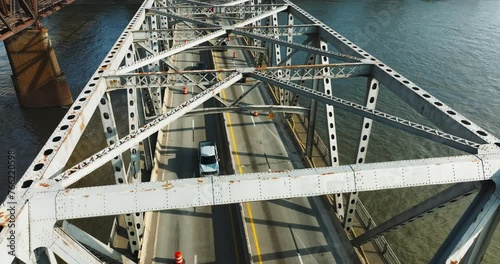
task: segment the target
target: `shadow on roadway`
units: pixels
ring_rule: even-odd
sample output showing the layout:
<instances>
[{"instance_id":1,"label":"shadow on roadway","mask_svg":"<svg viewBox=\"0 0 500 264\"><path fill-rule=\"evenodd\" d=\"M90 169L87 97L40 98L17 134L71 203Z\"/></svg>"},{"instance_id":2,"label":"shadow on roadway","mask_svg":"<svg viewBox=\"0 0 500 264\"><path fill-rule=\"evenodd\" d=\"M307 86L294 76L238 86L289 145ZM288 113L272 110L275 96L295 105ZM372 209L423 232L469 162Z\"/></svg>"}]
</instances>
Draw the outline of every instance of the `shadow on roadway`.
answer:
<instances>
[{"instance_id":1,"label":"shadow on roadway","mask_svg":"<svg viewBox=\"0 0 500 264\"><path fill-rule=\"evenodd\" d=\"M180 210L176 209L174 209L170 210L160 211L160 213L165 214L172 214L181 215L198 217L211 218L212 216L212 214L210 213L191 211ZM193 209L196 210L196 207Z\"/></svg>"}]
</instances>

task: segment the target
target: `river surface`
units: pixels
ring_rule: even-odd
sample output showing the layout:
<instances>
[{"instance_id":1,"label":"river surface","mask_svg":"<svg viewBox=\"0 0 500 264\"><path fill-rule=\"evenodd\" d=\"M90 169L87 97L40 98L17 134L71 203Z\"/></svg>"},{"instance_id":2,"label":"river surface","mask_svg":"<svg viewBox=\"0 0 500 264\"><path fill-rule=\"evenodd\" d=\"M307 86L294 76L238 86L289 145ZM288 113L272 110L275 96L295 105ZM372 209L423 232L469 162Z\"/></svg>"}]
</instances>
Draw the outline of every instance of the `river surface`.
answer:
<instances>
[{"instance_id":1,"label":"river surface","mask_svg":"<svg viewBox=\"0 0 500 264\"><path fill-rule=\"evenodd\" d=\"M295 3L355 43L494 135L500 137L500 17L500 1L493 0L433 1L342 0L316 1L297 0ZM118 4L112 1L78 0L42 22L48 28L61 68L65 73L74 97L79 93L139 6L137 1L122 1ZM0 158L5 159L8 148L15 148L17 155L17 173L19 178L23 174L64 114L67 109L19 109L10 76L11 71L4 47L0 42ZM425 263L429 260L465 209L470 199L466 199L393 232L386 236L403 263ZM366 162L442 156L461 153L431 142L420 139L379 124L375 124ZM377 222L383 221L445 188L438 186L362 193L362 199ZM337 119L340 156L341 163L354 162L361 118L338 111ZM420 122L425 122L395 96L382 88L377 109ZM349 80L334 82L334 93L339 96L362 102L364 81ZM496 231L483 263L500 264L500 231ZM92 121L86 136L89 140L103 137L97 122ZM1 193L6 193L5 179L1 178ZM70 162L74 163L91 153L84 153ZM1 162L0 169L5 172L5 162ZM325 123L320 119L319 126Z\"/></svg>"}]
</instances>

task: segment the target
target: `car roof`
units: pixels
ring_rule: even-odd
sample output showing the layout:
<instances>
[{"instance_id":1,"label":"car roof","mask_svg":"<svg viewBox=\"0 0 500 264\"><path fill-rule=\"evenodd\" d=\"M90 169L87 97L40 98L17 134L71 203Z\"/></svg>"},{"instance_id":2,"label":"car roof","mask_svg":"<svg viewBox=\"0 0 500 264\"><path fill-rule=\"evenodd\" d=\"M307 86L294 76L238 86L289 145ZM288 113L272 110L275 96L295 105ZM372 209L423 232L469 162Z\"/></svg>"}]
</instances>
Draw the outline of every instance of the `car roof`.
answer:
<instances>
[{"instance_id":1,"label":"car roof","mask_svg":"<svg viewBox=\"0 0 500 264\"><path fill-rule=\"evenodd\" d=\"M203 156L215 156L216 152L215 154L215 147L212 145L208 145L210 146L202 146L200 149L200 154Z\"/></svg>"}]
</instances>

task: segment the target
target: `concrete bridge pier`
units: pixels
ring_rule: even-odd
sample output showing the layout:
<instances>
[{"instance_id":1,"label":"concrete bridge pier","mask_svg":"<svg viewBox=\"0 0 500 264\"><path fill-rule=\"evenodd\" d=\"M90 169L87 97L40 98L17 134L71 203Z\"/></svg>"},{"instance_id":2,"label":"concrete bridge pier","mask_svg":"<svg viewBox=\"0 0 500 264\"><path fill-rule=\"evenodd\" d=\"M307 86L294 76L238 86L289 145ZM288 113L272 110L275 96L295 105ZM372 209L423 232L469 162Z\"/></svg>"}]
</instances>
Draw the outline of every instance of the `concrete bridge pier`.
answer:
<instances>
[{"instance_id":1,"label":"concrete bridge pier","mask_svg":"<svg viewBox=\"0 0 500 264\"><path fill-rule=\"evenodd\" d=\"M5 40L5 46L13 73L12 78L20 106L25 108L40 107L49 107L70 105L73 101L68 84L63 73L60 70L56 56L50 42L47 29L24 30Z\"/></svg>"}]
</instances>

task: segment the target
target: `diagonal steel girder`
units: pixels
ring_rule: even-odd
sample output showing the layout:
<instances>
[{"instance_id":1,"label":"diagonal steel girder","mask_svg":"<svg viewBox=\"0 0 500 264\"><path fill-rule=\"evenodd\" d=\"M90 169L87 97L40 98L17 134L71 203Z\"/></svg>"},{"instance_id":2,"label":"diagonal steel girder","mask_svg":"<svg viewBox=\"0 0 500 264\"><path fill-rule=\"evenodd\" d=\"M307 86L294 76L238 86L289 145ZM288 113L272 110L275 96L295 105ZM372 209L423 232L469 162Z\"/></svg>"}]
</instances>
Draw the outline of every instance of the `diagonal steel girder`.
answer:
<instances>
[{"instance_id":1,"label":"diagonal steel girder","mask_svg":"<svg viewBox=\"0 0 500 264\"><path fill-rule=\"evenodd\" d=\"M437 142L439 142L457 149L473 154L477 154L480 144L425 126L405 119L394 116L388 114L374 109L370 109L364 106L342 99L333 96L329 96L321 92L312 90L308 88L288 81L284 81L273 78L270 77L258 72L246 73L247 75L260 81L281 87L315 100L328 104L361 116L366 117L385 124Z\"/></svg>"},{"instance_id":2,"label":"diagonal steel girder","mask_svg":"<svg viewBox=\"0 0 500 264\"><path fill-rule=\"evenodd\" d=\"M181 46L176 47L157 53L157 55L152 55L137 61L137 62L128 66L124 66L116 70L115 74L124 74L140 68L145 66L153 62L155 62L178 53L203 43L217 37L222 36L226 34L226 30L222 29L214 32L203 37L198 38Z\"/></svg>"},{"instance_id":3,"label":"diagonal steel girder","mask_svg":"<svg viewBox=\"0 0 500 264\"><path fill-rule=\"evenodd\" d=\"M351 242L353 246L358 247L378 237L386 234L405 224L413 221L418 217L424 216L429 213L435 211L436 208L442 208L444 204L457 201L459 199L479 188L479 183L475 182L468 182L464 183L458 183L423 201L402 213L399 214L369 230L353 239Z\"/></svg>"},{"instance_id":4,"label":"diagonal steel girder","mask_svg":"<svg viewBox=\"0 0 500 264\"><path fill-rule=\"evenodd\" d=\"M101 166L129 148L155 133L162 128L192 110L223 90L235 83L242 78L242 74L237 72L230 75L220 82L200 93L181 105L160 116L144 126L138 129L137 132L130 134L109 147L102 150L64 172L52 178L60 183L63 187L67 187L84 177Z\"/></svg>"},{"instance_id":5,"label":"diagonal steel girder","mask_svg":"<svg viewBox=\"0 0 500 264\"><path fill-rule=\"evenodd\" d=\"M331 58L338 60L350 62L358 62L367 61L360 58L356 57L335 52L322 50L322 49L304 45L297 43L289 42L275 38L268 37L264 35L243 31L236 28L232 29L228 29L228 32L236 35L240 35L267 42L284 46L296 49L314 54Z\"/></svg>"},{"instance_id":6,"label":"diagonal steel girder","mask_svg":"<svg viewBox=\"0 0 500 264\"><path fill-rule=\"evenodd\" d=\"M288 10L288 5L282 5L284 6L280 6L271 11L264 12L251 18L241 22L234 24L233 27L243 27L256 22L273 15L283 11Z\"/></svg>"}]
</instances>

